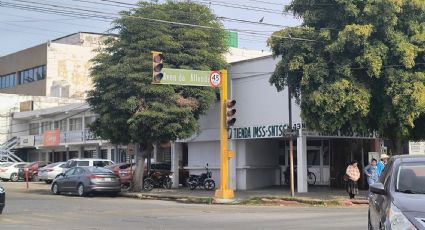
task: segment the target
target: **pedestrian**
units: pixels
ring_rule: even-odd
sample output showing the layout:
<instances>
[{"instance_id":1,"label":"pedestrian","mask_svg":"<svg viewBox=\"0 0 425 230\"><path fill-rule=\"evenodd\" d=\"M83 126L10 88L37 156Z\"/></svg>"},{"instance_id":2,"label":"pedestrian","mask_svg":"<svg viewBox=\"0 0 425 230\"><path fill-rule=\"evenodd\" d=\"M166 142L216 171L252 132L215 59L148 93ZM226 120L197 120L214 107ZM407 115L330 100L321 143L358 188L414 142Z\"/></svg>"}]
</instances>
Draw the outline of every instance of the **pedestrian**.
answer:
<instances>
[{"instance_id":1,"label":"pedestrian","mask_svg":"<svg viewBox=\"0 0 425 230\"><path fill-rule=\"evenodd\" d=\"M374 158L372 158L371 163L363 169L364 175L365 173L367 177L367 181L369 185L371 185L377 182L378 182L379 177L377 164L377 160Z\"/></svg>"},{"instance_id":2,"label":"pedestrian","mask_svg":"<svg viewBox=\"0 0 425 230\"><path fill-rule=\"evenodd\" d=\"M360 172L357 165L357 161L355 160L353 160L347 168L346 170L347 180L347 191L349 194L350 199L354 199L356 194L358 194L358 181L360 177Z\"/></svg>"},{"instance_id":3,"label":"pedestrian","mask_svg":"<svg viewBox=\"0 0 425 230\"><path fill-rule=\"evenodd\" d=\"M377 163L378 178L381 175L384 169L386 164L387 164L389 157L386 153L382 154L380 158L382 159Z\"/></svg>"}]
</instances>

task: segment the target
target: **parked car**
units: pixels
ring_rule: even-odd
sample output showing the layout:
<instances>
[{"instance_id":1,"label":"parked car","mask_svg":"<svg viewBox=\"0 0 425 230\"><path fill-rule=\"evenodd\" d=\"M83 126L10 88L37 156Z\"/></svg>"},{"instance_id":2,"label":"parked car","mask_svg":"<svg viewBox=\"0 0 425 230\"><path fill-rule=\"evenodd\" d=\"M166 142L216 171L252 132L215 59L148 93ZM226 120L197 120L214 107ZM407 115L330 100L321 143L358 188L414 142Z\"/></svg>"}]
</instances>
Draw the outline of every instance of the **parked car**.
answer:
<instances>
[{"instance_id":1,"label":"parked car","mask_svg":"<svg viewBox=\"0 0 425 230\"><path fill-rule=\"evenodd\" d=\"M121 191L121 185L118 177L110 170L102 167L88 166L83 166L79 167L74 167L68 170L64 173L59 175L59 177L53 181L52 185L51 190L53 194L57 195L61 193L75 193L79 196L84 196L91 193L96 192L106 192L110 193L115 196Z\"/></svg>"},{"instance_id":2,"label":"parked car","mask_svg":"<svg viewBox=\"0 0 425 230\"><path fill-rule=\"evenodd\" d=\"M130 167L130 163L119 163L106 167L115 173L116 175L120 177L120 180L123 186L123 188L127 188L130 184L131 178L132 180L131 172L133 173L133 177L136 169L136 164L133 163L131 169ZM170 174L171 172L171 166L169 163L155 162L151 164L151 170L152 170L166 174ZM188 170L183 169L179 169L179 182L185 185L186 178L188 178L189 174ZM147 173L147 166L145 162L144 174L146 179Z\"/></svg>"},{"instance_id":3,"label":"parked car","mask_svg":"<svg viewBox=\"0 0 425 230\"><path fill-rule=\"evenodd\" d=\"M29 163L21 162L17 163L13 162L6 162L8 163L3 163L0 167L0 176L1 180L6 181L10 181L8 180L15 182L19 180L19 175L18 177L19 170Z\"/></svg>"},{"instance_id":4,"label":"parked car","mask_svg":"<svg viewBox=\"0 0 425 230\"><path fill-rule=\"evenodd\" d=\"M26 165L22 168L20 168L18 173L19 179L25 179L25 170L28 170L28 180L35 181L39 181L38 174L39 169L49 164L49 162L41 161L35 161L37 162L33 162Z\"/></svg>"},{"instance_id":5,"label":"parked car","mask_svg":"<svg viewBox=\"0 0 425 230\"><path fill-rule=\"evenodd\" d=\"M136 170L136 166L133 162L133 164L127 163L119 163L111 165L105 167L111 170L114 174L120 178L121 185L123 189L127 189L129 187L132 177L132 172L134 176L134 174L135 168ZM131 169L130 166L130 165L132 165Z\"/></svg>"},{"instance_id":6,"label":"parked car","mask_svg":"<svg viewBox=\"0 0 425 230\"><path fill-rule=\"evenodd\" d=\"M6 193L3 187L0 184L0 213L1 215L5 206L5 199Z\"/></svg>"},{"instance_id":7,"label":"parked car","mask_svg":"<svg viewBox=\"0 0 425 230\"><path fill-rule=\"evenodd\" d=\"M404 155L402 156L396 156L390 159L379 179L378 183L370 185L368 224L368 229L384 229L388 230L405 229L412 229L425 230L425 156L418 156Z\"/></svg>"},{"instance_id":8,"label":"parked car","mask_svg":"<svg viewBox=\"0 0 425 230\"><path fill-rule=\"evenodd\" d=\"M114 162L109 160L104 159L86 158L80 158L76 159L71 159L66 162L66 164L65 168L70 168L78 166L90 166L105 167L114 164Z\"/></svg>"},{"instance_id":9,"label":"parked car","mask_svg":"<svg viewBox=\"0 0 425 230\"><path fill-rule=\"evenodd\" d=\"M65 165L66 167L66 162L56 162L58 163L53 163L46 166L40 169L39 168L38 176L40 181L45 181L45 183L49 184L60 174L65 172L66 170Z\"/></svg>"}]
</instances>

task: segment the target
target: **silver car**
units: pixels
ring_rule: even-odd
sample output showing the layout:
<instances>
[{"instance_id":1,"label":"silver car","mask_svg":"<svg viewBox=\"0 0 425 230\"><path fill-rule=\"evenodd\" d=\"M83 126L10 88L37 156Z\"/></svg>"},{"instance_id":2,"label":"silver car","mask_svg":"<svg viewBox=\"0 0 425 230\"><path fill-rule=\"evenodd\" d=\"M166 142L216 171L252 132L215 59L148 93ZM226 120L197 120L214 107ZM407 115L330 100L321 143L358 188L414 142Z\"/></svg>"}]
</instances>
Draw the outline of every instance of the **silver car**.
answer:
<instances>
[{"instance_id":1,"label":"silver car","mask_svg":"<svg viewBox=\"0 0 425 230\"><path fill-rule=\"evenodd\" d=\"M66 166L66 162L56 162L58 163L53 163L46 166L40 169L39 168L38 176L40 181L44 181L48 184L52 183L52 182L59 174L63 173L67 170Z\"/></svg>"},{"instance_id":2,"label":"silver car","mask_svg":"<svg viewBox=\"0 0 425 230\"><path fill-rule=\"evenodd\" d=\"M57 195L61 193L75 193L79 196L84 196L91 193L96 192L105 192L110 193L115 197L121 190L121 184L119 178L110 170L102 167L88 166L83 166L79 167L74 167L68 170L64 174L60 174L58 178L53 181L52 185L51 190L53 194Z\"/></svg>"}]
</instances>

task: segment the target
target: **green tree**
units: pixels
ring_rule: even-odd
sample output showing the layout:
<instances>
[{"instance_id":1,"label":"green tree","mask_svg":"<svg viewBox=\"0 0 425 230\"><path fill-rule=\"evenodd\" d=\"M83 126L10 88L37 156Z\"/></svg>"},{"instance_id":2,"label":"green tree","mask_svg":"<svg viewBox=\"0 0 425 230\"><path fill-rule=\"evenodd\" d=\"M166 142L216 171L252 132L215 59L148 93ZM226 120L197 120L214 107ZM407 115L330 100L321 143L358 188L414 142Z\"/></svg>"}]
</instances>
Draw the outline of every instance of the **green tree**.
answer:
<instances>
[{"instance_id":1,"label":"green tree","mask_svg":"<svg viewBox=\"0 0 425 230\"><path fill-rule=\"evenodd\" d=\"M199 130L198 121L199 117L207 111L216 98L214 89L206 87L196 87L152 84L152 60L151 51L158 51L163 52L165 67L204 70L216 70L227 66L223 56L227 49L225 31L217 18L208 7L190 2L177 2L169 1L164 4L140 2L139 7L121 13L121 17L114 22L113 30L118 32L117 36L105 39L105 43L95 58L91 74L94 84L94 89L89 92L88 101L96 113L100 115L92 127L93 131L102 138L117 144L137 143L139 146L137 167L133 190L141 190L145 157L153 150L153 144L167 142L189 137ZM186 24L195 24L203 27L195 27Z\"/></svg>"},{"instance_id":2,"label":"green tree","mask_svg":"<svg viewBox=\"0 0 425 230\"><path fill-rule=\"evenodd\" d=\"M381 136L395 141L397 152L400 153L400 142L408 139L423 139L425 135L425 17L425 1L418 0L294 0L285 10L293 12L295 16L303 19L302 27L284 29L276 32L269 38L268 43L275 55L283 57L269 81L279 90L289 85L295 94L302 110L302 116L308 127L317 130L331 131L344 130L370 131L375 130L380 132ZM298 40L295 38L305 38L313 41Z\"/></svg>"}]
</instances>

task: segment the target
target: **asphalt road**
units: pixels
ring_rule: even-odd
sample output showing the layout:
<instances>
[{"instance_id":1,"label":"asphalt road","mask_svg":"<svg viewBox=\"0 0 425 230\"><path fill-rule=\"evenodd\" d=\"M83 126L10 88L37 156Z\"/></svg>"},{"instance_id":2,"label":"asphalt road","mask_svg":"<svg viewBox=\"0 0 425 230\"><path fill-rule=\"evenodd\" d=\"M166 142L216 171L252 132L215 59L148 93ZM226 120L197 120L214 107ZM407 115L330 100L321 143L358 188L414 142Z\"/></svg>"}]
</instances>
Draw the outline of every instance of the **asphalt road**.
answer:
<instances>
[{"instance_id":1,"label":"asphalt road","mask_svg":"<svg viewBox=\"0 0 425 230\"><path fill-rule=\"evenodd\" d=\"M333 229L356 230L367 228L367 211L365 207L347 208L286 207L242 206L218 205L201 205L183 204L172 202L148 200L138 200L118 197L114 198L105 196L82 198L68 195L60 196L50 195L49 186L41 183L30 184L31 188L28 192L23 183L4 182L3 184L7 193L7 205L0 219L0 230L17 229L58 229L63 230L73 229L77 230L118 229L218 229L246 230L251 229L306 229L329 230Z\"/></svg>"}]
</instances>

